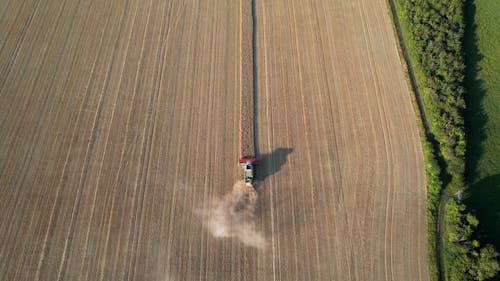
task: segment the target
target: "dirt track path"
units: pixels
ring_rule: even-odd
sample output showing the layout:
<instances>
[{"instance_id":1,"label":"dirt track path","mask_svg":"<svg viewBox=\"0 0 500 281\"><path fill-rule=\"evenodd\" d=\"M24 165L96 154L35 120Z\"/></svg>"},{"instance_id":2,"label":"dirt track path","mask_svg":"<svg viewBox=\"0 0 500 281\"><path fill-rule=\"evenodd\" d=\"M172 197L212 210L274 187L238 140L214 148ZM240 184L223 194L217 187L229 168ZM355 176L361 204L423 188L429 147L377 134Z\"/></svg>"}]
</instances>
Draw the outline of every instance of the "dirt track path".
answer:
<instances>
[{"instance_id":1,"label":"dirt track path","mask_svg":"<svg viewBox=\"0 0 500 281\"><path fill-rule=\"evenodd\" d=\"M426 280L425 249L425 198L423 165L413 110L397 55L385 1L300 1L286 5L285 1L256 1L257 49L257 152L262 158L259 221L269 244L265 251L243 246L237 239L215 239L204 228L199 212L208 212L214 199L226 193L238 177L240 92L239 67L239 4L234 1L188 1L0 0L0 204L0 280Z\"/></svg>"}]
</instances>

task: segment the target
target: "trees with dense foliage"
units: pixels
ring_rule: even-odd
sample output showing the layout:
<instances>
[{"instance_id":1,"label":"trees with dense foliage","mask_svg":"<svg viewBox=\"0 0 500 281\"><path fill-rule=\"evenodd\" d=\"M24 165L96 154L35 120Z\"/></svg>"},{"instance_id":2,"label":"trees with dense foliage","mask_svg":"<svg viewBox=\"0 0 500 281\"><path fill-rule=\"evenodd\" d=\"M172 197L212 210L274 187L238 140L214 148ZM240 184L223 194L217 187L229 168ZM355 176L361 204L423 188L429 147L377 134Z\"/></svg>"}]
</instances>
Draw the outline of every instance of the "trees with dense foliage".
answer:
<instances>
[{"instance_id":1,"label":"trees with dense foliage","mask_svg":"<svg viewBox=\"0 0 500 281\"><path fill-rule=\"evenodd\" d=\"M469 213L466 212L465 206L454 199L450 199L447 204L446 226L447 230L445 240L447 245L446 249L448 258L447 263L449 279L453 281L474 280L486 280L494 276L500 270L499 265L496 259L498 255L492 245L481 246L479 241L475 239L475 234L479 221Z\"/></svg>"},{"instance_id":2,"label":"trees with dense foliage","mask_svg":"<svg viewBox=\"0 0 500 281\"><path fill-rule=\"evenodd\" d=\"M464 0L399 0L404 14L405 27L408 31L413 63L417 66L418 75L417 84L423 101L430 130L439 144L433 151L437 157L443 159L444 164L434 169L428 169L428 175L431 179L429 192L431 193L428 211L437 216L437 193L433 184L440 184L447 193L446 197L464 188L465 152L465 138L463 114L465 107L463 86L465 67L462 45L464 30L463 12ZM498 255L492 245L481 246L476 233L479 221L466 210L465 206L457 198L450 196L446 204L445 213L445 230L443 234L444 280L486 280L494 276L499 270ZM437 178L435 174L429 172L439 172L444 171L445 178ZM437 163L427 163L432 166Z\"/></svg>"},{"instance_id":3,"label":"trees with dense foliage","mask_svg":"<svg viewBox=\"0 0 500 281\"><path fill-rule=\"evenodd\" d=\"M463 111L465 109L463 81L465 68L461 42L464 30L462 8L463 4L461 0L446 1L438 0L407 0L404 6L412 37L417 55L417 59L424 75L422 89L426 103L433 106L426 106L432 130L440 144L441 152L448 165L447 170L451 177L450 186L452 190L462 189L463 183L465 148L465 141Z\"/></svg>"}]
</instances>

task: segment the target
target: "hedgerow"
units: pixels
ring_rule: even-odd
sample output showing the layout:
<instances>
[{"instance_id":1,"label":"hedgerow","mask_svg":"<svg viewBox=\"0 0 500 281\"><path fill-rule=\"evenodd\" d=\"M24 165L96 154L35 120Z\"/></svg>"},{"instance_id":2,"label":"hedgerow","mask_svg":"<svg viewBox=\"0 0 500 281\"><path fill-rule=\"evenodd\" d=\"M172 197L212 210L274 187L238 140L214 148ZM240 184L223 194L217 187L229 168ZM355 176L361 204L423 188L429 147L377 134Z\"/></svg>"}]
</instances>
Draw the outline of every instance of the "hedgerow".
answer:
<instances>
[{"instance_id":1,"label":"hedgerow","mask_svg":"<svg viewBox=\"0 0 500 281\"><path fill-rule=\"evenodd\" d=\"M398 5L394 5L403 22L404 41L403 48L409 48L409 70L416 78L417 92L422 100L425 113L422 117L430 127L426 134L429 138L423 140L428 181L429 251L436 251L441 256L437 257L429 252L429 262L433 263L442 260L444 265L438 269L433 265L429 266L430 279L455 280L485 280L494 276L500 270L497 260L498 254L492 245L480 246L476 232L479 222L466 208L454 194L464 189L465 150L466 146L465 139L463 114L465 107L463 86L465 66L462 45L464 30L463 12L464 0L397 0ZM440 236L436 236L439 223L436 219L444 216L444 229ZM442 247L440 253L432 243L436 240ZM446 202L441 213L438 207L439 201ZM435 139L438 143L434 150L430 145ZM444 159L439 163L434 159ZM389 0L392 4L395 0Z\"/></svg>"},{"instance_id":2,"label":"hedgerow","mask_svg":"<svg viewBox=\"0 0 500 281\"><path fill-rule=\"evenodd\" d=\"M479 221L471 214L467 212L465 206L456 199L452 198L447 202L446 209L446 234L444 238L446 262L448 276L450 281L482 280L486 280L493 277L500 269L499 265L496 260L498 255L493 246L489 244L483 247L481 246L479 241L475 237L477 228Z\"/></svg>"},{"instance_id":3,"label":"hedgerow","mask_svg":"<svg viewBox=\"0 0 500 281\"><path fill-rule=\"evenodd\" d=\"M465 141L463 112L465 108L463 81L465 68L461 41L464 33L463 14L463 1L459 0L444 1L440 0L411 0L403 2L409 28L415 44L414 46L420 68L424 75L420 87L423 93L423 97L431 129L440 145L441 152L448 165L447 170L451 177L449 185L452 190L457 191L463 187L463 182L465 150Z\"/></svg>"}]
</instances>

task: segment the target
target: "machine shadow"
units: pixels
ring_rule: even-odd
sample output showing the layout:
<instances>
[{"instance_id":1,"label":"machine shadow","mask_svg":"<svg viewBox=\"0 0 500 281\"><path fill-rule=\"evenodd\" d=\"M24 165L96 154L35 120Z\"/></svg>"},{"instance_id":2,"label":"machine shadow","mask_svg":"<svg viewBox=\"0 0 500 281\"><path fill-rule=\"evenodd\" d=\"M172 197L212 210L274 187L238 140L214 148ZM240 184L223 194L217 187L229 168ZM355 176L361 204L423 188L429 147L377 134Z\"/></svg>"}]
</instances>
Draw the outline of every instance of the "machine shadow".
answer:
<instances>
[{"instance_id":1,"label":"machine shadow","mask_svg":"<svg viewBox=\"0 0 500 281\"><path fill-rule=\"evenodd\" d=\"M278 148L273 151L269 153L260 155L259 157L260 161L257 169L256 178L258 182L262 182L268 177L277 173L283 167L287 160L288 155L293 152L293 148Z\"/></svg>"},{"instance_id":2,"label":"machine shadow","mask_svg":"<svg viewBox=\"0 0 500 281\"><path fill-rule=\"evenodd\" d=\"M287 156L293 152L293 148L278 148L273 151L269 153L265 154L258 154L259 162L256 168L256 180L254 186L254 188L258 194L261 194L263 190L263 183L266 178L275 174L280 171L287 161ZM256 207L255 212L256 217L262 217L262 201L259 201Z\"/></svg>"}]
</instances>

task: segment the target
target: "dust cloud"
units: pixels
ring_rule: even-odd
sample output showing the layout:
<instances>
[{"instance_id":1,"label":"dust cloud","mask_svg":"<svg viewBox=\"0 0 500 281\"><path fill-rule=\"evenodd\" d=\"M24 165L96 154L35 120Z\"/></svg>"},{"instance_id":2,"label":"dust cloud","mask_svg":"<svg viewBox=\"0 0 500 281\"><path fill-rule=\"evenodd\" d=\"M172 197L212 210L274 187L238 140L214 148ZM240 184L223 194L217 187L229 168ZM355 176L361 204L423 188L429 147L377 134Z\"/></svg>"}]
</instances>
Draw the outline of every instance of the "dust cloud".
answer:
<instances>
[{"instance_id":1,"label":"dust cloud","mask_svg":"<svg viewBox=\"0 0 500 281\"><path fill-rule=\"evenodd\" d=\"M266 246L266 240L261 232L256 229L256 212L258 201L258 195L254 188L246 185L243 181L239 181L233 186L233 190L222 198L215 198L209 212L204 214L204 225L213 236L217 238L236 238L246 245L264 250Z\"/></svg>"}]
</instances>

